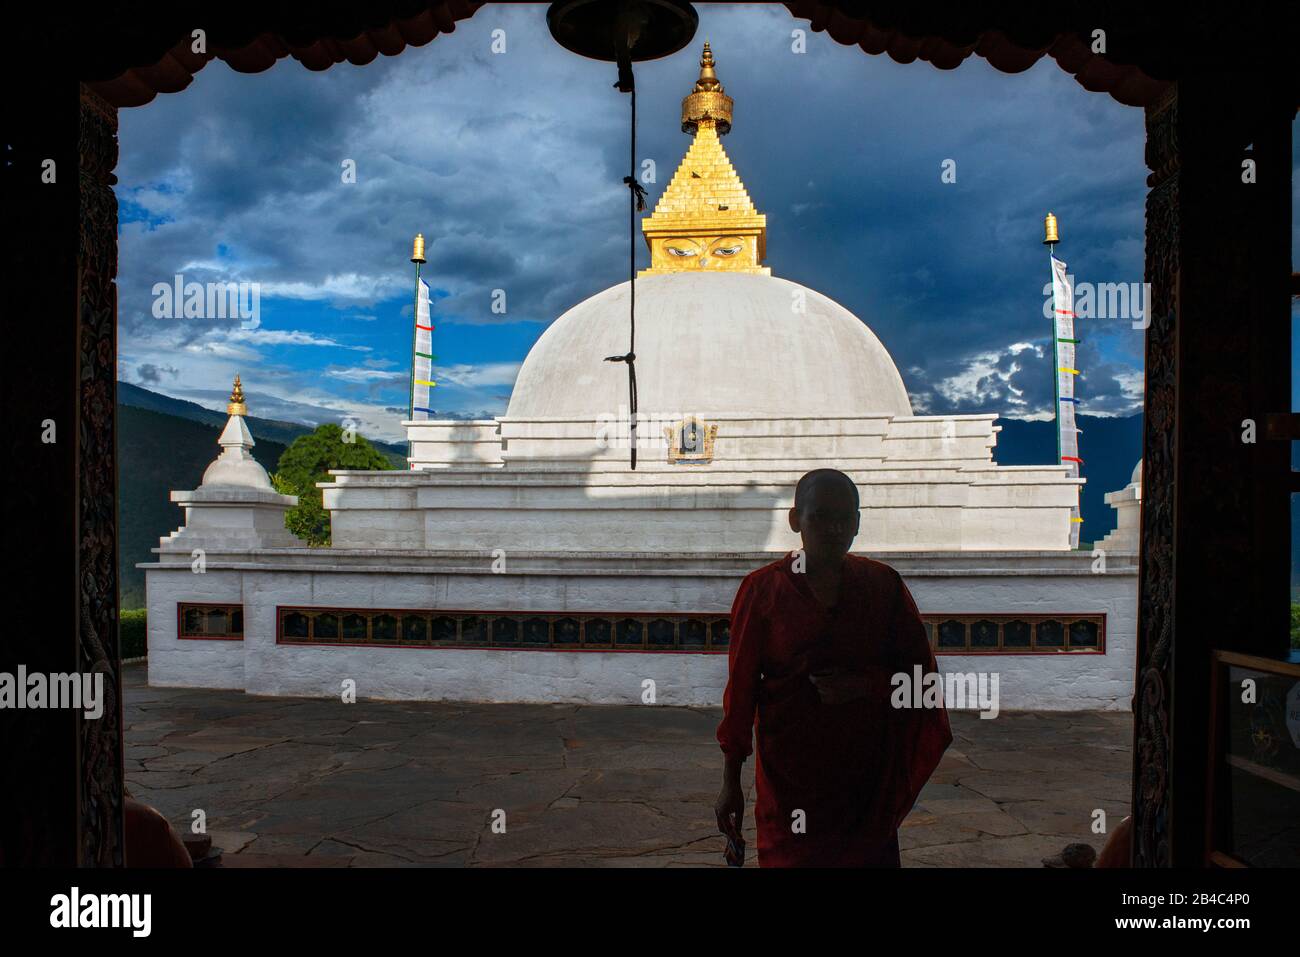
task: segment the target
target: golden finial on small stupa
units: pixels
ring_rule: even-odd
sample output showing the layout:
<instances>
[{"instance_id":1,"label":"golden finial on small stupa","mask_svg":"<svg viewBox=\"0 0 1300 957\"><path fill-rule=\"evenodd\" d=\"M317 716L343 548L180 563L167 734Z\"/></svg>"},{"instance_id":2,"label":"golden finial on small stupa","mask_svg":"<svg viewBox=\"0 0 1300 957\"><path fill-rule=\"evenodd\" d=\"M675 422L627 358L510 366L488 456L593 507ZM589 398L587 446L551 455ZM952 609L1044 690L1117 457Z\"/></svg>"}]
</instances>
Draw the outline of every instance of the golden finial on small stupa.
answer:
<instances>
[{"instance_id":1,"label":"golden finial on small stupa","mask_svg":"<svg viewBox=\"0 0 1300 957\"><path fill-rule=\"evenodd\" d=\"M713 54L706 40L700 62L700 75L691 92L682 102L682 131L694 134L701 124L714 125L720 136L730 131L733 114L733 99L727 96L716 74Z\"/></svg>"},{"instance_id":2,"label":"golden finial on small stupa","mask_svg":"<svg viewBox=\"0 0 1300 957\"><path fill-rule=\"evenodd\" d=\"M247 411L244 395L239 375L236 375L227 410L228 415L234 415L247 416Z\"/></svg>"}]
</instances>

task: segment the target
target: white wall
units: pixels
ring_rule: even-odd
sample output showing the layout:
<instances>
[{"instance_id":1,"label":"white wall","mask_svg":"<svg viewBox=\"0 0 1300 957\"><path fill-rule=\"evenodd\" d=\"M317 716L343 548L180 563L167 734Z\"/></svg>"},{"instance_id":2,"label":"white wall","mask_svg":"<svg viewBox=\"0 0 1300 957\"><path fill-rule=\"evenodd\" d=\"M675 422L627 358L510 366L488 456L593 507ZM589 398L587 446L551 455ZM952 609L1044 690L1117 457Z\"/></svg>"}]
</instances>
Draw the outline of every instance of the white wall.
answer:
<instances>
[{"instance_id":1,"label":"white wall","mask_svg":"<svg viewBox=\"0 0 1300 957\"><path fill-rule=\"evenodd\" d=\"M1021 613L1033 614L1099 612L1105 613L1105 655L1071 653L978 655L939 655L937 659L941 672L997 672L1001 708L1013 710L1128 710L1133 692L1136 658L1137 581L1134 575L1090 575L1023 578L1009 577L908 577L909 587L922 613Z\"/></svg>"},{"instance_id":2,"label":"white wall","mask_svg":"<svg viewBox=\"0 0 1300 957\"><path fill-rule=\"evenodd\" d=\"M148 567L150 684L244 689L254 694L335 697L348 677L362 698L534 702L639 703L644 679L654 679L660 705L719 706L726 678L726 655L697 653L347 647L276 645L276 605L372 608L434 608L524 611L727 612L743 571L703 573L684 558L682 568L665 572L662 565L637 571L635 559L623 555L610 575L577 570L569 574L490 574L485 561L481 573L397 572L398 562L346 567L347 555L320 551L312 557L322 564L300 570L268 565L194 575L185 567ZM1132 567L1105 575L1089 574L1090 556L1054 554L1048 568L1039 556L968 555L912 556L897 564L923 613L1106 613L1106 654L939 655L943 672L998 672L1001 709L1128 709L1133 691L1137 577ZM178 640L175 634L177 601L243 601L245 638L242 642ZM765 559L756 555L740 567L758 567Z\"/></svg>"},{"instance_id":3,"label":"white wall","mask_svg":"<svg viewBox=\"0 0 1300 957\"><path fill-rule=\"evenodd\" d=\"M233 640L178 639L177 605L182 602L239 604L242 600L243 575L235 571L208 570L201 574L194 574L187 565L161 570L146 571L148 670L149 685L156 686L196 687L231 689L245 689L244 642Z\"/></svg>"}]
</instances>

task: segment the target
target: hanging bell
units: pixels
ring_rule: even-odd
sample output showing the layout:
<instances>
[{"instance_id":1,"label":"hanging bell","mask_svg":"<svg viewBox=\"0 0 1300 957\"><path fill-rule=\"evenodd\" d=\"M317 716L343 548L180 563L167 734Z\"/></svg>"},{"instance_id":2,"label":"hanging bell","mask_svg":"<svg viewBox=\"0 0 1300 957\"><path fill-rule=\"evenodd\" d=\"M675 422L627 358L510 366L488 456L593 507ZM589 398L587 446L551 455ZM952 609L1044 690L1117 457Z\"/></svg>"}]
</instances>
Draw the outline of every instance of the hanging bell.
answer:
<instances>
[{"instance_id":1,"label":"hanging bell","mask_svg":"<svg viewBox=\"0 0 1300 957\"><path fill-rule=\"evenodd\" d=\"M683 49L692 39L698 26L698 14L687 0L562 0L551 4L547 12L547 23L553 37L562 46L578 55L606 62L632 63L661 58Z\"/></svg>"}]
</instances>

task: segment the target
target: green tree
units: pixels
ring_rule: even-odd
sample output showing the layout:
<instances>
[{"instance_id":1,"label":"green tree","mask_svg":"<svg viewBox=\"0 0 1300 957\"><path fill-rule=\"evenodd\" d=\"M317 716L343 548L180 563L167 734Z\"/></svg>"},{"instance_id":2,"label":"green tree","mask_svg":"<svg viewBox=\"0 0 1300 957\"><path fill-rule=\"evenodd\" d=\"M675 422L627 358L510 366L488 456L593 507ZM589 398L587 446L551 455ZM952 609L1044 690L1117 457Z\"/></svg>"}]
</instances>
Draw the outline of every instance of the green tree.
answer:
<instances>
[{"instance_id":1,"label":"green tree","mask_svg":"<svg viewBox=\"0 0 1300 957\"><path fill-rule=\"evenodd\" d=\"M312 546L326 546L330 544L329 513L323 508L321 491L315 483L330 481L329 469L392 470L391 461L360 436L353 434L350 441L345 441L347 435L338 424L323 424L313 432L296 438L280 457L272 482L277 492L299 496L299 504L286 513L285 524L289 530Z\"/></svg>"}]
</instances>

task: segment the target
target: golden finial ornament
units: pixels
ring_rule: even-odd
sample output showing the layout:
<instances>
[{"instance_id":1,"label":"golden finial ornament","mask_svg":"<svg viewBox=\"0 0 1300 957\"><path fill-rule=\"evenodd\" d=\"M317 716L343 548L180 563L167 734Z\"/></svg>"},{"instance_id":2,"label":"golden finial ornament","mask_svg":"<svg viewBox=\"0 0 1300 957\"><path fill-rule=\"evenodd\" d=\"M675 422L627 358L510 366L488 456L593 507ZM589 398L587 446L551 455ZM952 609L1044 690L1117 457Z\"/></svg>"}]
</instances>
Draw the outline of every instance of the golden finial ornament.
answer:
<instances>
[{"instance_id":1,"label":"golden finial ornament","mask_svg":"<svg viewBox=\"0 0 1300 957\"><path fill-rule=\"evenodd\" d=\"M695 134L701 124L714 125L719 135L723 135L730 131L733 115L733 100L726 95L715 71L715 64L709 44L706 40L700 62L700 75L691 92L682 100L682 132Z\"/></svg>"},{"instance_id":2,"label":"golden finial ornament","mask_svg":"<svg viewBox=\"0 0 1300 957\"><path fill-rule=\"evenodd\" d=\"M232 392L226 412L231 415L247 416L247 411L244 395L239 375L235 376Z\"/></svg>"},{"instance_id":3,"label":"golden finial ornament","mask_svg":"<svg viewBox=\"0 0 1300 957\"><path fill-rule=\"evenodd\" d=\"M422 233L417 233L414 239L412 256L410 261L414 263L425 263L425 241Z\"/></svg>"},{"instance_id":4,"label":"golden finial ornament","mask_svg":"<svg viewBox=\"0 0 1300 957\"><path fill-rule=\"evenodd\" d=\"M1050 211L1045 218L1045 237L1042 244L1051 245L1059 243L1058 224L1057 217Z\"/></svg>"}]
</instances>

